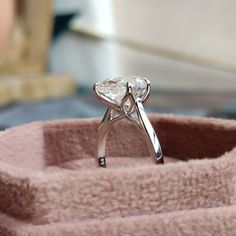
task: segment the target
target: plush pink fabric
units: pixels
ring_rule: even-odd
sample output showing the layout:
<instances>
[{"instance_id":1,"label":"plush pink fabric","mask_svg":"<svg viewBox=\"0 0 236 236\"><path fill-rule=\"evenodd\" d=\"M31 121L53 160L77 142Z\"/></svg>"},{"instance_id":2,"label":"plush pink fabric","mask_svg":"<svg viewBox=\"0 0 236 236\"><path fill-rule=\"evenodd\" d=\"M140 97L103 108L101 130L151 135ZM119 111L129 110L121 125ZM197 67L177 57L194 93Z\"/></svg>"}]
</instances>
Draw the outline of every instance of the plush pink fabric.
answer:
<instances>
[{"instance_id":1,"label":"plush pink fabric","mask_svg":"<svg viewBox=\"0 0 236 236\"><path fill-rule=\"evenodd\" d=\"M117 123L110 134L107 146L108 160L108 169L98 168L95 161L96 151L96 137L99 119L74 120L47 122L38 122L23 126L10 129L0 134L0 235L99 235L236 235L236 195L235 191L236 163L236 121L165 115L157 116L153 114L150 118L161 142L166 161L165 165L156 165L148 154L145 142L136 129L127 122Z\"/></svg>"}]
</instances>

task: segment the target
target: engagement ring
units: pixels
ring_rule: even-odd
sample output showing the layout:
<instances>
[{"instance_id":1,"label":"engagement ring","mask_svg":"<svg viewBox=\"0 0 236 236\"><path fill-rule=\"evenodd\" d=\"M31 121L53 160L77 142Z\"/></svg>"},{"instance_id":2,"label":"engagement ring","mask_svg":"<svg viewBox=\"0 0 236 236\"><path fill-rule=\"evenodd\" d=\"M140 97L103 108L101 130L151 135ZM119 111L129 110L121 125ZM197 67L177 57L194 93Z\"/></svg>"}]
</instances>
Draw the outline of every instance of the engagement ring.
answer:
<instances>
[{"instance_id":1,"label":"engagement ring","mask_svg":"<svg viewBox=\"0 0 236 236\"><path fill-rule=\"evenodd\" d=\"M143 104L149 96L150 92L150 82L145 78L137 76L121 76L99 82L94 85L94 89L95 93L100 101L104 103L108 108L103 118L98 130L98 140L97 145L98 165L101 167L106 167L106 158L105 151L106 141L107 135L111 126L116 122L120 120L125 118L137 127L141 133L144 137L148 147L150 153L155 159L157 163L164 163L164 161L160 144L156 134L146 114L144 109Z\"/></svg>"}]
</instances>

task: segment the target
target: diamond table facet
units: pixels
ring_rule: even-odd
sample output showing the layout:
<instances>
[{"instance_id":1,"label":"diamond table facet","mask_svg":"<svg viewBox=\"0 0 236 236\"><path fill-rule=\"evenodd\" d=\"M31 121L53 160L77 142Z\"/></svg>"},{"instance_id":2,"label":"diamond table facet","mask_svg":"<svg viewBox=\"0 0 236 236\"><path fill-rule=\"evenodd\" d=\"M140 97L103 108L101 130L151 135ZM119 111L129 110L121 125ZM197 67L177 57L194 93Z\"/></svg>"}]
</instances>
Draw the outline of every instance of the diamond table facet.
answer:
<instances>
[{"instance_id":1,"label":"diamond table facet","mask_svg":"<svg viewBox=\"0 0 236 236\"><path fill-rule=\"evenodd\" d=\"M142 77L134 76L124 76L122 77L117 77L103 81L99 83L97 83L95 87L96 91L99 96L113 104L120 106L123 99L126 93L127 89L126 84L127 86L127 83L131 86L132 90L132 94L136 100L138 98L143 99L147 92L147 85L148 83L146 79ZM127 101L125 105L129 107L129 101Z\"/></svg>"}]
</instances>

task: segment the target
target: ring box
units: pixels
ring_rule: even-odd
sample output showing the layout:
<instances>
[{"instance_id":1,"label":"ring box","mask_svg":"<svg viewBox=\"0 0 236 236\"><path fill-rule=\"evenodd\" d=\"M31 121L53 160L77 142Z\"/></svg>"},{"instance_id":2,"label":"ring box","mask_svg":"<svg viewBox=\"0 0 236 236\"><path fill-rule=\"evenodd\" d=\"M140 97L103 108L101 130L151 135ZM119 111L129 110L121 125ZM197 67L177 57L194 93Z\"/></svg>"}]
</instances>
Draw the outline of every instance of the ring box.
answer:
<instances>
[{"instance_id":1,"label":"ring box","mask_svg":"<svg viewBox=\"0 0 236 236\"><path fill-rule=\"evenodd\" d=\"M115 124L108 136L107 145L107 168L98 168L96 161L96 137L100 120L96 119L71 120L44 122L38 122L9 129L0 133L0 235L127 235L236 235L235 179L236 175L236 121L205 118L195 118L183 116L163 115L151 115L150 119L161 143L165 159L165 165L156 165L153 158L148 156L148 152L144 139L139 133L137 129L124 120Z\"/></svg>"}]
</instances>

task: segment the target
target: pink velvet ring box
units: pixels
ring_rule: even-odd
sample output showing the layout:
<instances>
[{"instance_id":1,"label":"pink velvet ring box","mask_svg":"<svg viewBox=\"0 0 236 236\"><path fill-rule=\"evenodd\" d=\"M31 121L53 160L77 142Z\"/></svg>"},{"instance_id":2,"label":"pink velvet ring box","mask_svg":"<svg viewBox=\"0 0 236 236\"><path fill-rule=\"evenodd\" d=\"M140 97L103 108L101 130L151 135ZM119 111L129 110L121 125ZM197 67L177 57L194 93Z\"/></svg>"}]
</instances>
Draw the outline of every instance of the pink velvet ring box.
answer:
<instances>
[{"instance_id":1,"label":"pink velvet ring box","mask_svg":"<svg viewBox=\"0 0 236 236\"><path fill-rule=\"evenodd\" d=\"M165 157L165 165L156 165L153 158L149 157L145 141L136 128L126 122L118 122L108 136L107 147L107 168L98 168L96 162L96 138L100 119L71 120L46 122L38 122L9 129L0 133L0 235L99 235L236 235L236 194L235 190L236 164L236 121L205 118L192 118L183 116L161 115L151 115L150 119L159 138Z\"/></svg>"}]
</instances>

